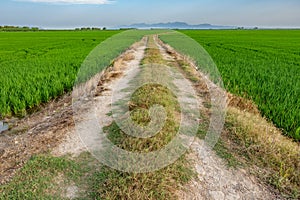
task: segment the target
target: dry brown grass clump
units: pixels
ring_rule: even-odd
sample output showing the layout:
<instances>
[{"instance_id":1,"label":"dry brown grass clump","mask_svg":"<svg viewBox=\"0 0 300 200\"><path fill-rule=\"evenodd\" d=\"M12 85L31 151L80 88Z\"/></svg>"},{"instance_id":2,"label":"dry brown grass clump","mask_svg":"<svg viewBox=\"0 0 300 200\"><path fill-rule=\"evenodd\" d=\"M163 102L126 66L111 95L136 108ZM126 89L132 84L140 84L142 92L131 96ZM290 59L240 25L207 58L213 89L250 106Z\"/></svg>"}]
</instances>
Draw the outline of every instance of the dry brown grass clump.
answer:
<instances>
[{"instance_id":1,"label":"dry brown grass clump","mask_svg":"<svg viewBox=\"0 0 300 200\"><path fill-rule=\"evenodd\" d=\"M255 114L260 114L260 112L257 106L251 100L240 97L229 93L227 94L228 102L228 106L238 108L242 111L244 111Z\"/></svg>"},{"instance_id":2,"label":"dry brown grass clump","mask_svg":"<svg viewBox=\"0 0 300 200\"><path fill-rule=\"evenodd\" d=\"M249 112L245 112L235 107L228 107L227 127L229 131L227 135L231 140L232 142L230 146L239 154L247 158L247 161L261 168L259 172L254 172L264 179L263 180L277 188L282 194L287 195L292 198L299 198L300 184L300 148L299 144L284 136L281 131L258 114L254 114Z\"/></svg>"}]
</instances>

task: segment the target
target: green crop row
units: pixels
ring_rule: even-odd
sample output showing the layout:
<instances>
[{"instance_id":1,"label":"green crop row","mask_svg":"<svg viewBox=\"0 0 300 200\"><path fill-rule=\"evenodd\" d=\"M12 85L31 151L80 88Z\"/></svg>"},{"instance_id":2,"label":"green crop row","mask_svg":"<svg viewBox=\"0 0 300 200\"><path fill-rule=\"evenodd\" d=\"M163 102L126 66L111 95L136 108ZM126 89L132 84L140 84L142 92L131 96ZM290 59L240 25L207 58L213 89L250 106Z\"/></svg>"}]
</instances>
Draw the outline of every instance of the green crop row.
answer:
<instances>
[{"instance_id":1,"label":"green crop row","mask_svg":"<svg viewBox=\"0 0 300 200\"><path fill-rule=\"evenodd\" d=\"M279 128L283 129L284 133L297 140L300 140L300 78L300 30L225 30L215 31L211 30L203 31L188 30L182 32L196 41L207 51L216 64L221 75L226 89L231 92L240 96L253 100L258 106L263 115L269 119ZM166 36L160 36L164 41L169 43L181 52L199 60L199 55L187 46L185 42L179 40L181 36L172 35ZM202 60L197 62L201 64Z\"/></svg>"}]
</instances>

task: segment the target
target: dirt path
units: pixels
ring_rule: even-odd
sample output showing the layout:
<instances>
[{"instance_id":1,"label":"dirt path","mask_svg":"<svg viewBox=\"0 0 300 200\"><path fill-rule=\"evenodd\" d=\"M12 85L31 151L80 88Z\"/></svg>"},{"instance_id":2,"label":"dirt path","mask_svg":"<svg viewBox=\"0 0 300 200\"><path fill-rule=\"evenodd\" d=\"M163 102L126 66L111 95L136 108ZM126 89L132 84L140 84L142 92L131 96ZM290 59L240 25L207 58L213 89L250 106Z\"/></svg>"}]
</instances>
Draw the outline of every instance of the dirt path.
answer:
<instances>
[{"instance_id":1,"label":"dirt path","mask_svg":"<svg viewBox=\"0 0 300 200\"><path fill-rule=\"evenodd\" d=\"M74 117L77 124L78 131L72 131L56 149L54 149L52 153L57 156L72 154L73 156L77 156L84 151L88 151L82 141L83 140L87 143L90 148L89 150L93 152L92 146L96 145L95 149L99 143L97 136L103 127L107 126L113 121L112 117L107 114L111 112L112 95L114 91L118 90L120 91L128 87L129 82L139 71L139 66L142 59L143 59L147 41L144 38L140 43L136 44L136 46L129 51L126 52L121 58L104 77L107 77L102 81L103 83L99 86L102 92L92 99L89 105L86 105L90 108L87 110L79 108L75 114L74 112ZM128 54L132 55L132 60L124 60ZM90 131L91 127L99 131ZM114 77L113 74L118 74L118 76ZM101 126L94 126L94 124L98 124ZM99 118L99 122L94 120ZM84 105L86 103L82 103L80 106ZM98 116L95 118L95 114Z\"/></svg>"},{"instance_id":2,"label":"dirt path","mask_svg":"<svg viewBox=\"0 0 300 200\"><path fill-rule=\"evenodd\" d=\"M213 199L217 200L226 199L275 199L264 186L258 183L256 179L240 169L228 169L224 161L215 154L213 150L206 146L202 140L196 139L191 147L191 152L188 156L190 160L194 163L194 168L198 175L197 179L194 180L184 187L183 191L178 191L178 195L179 199ZM139 72L139 64L143 56L143 52L146 47L142 44L139 48L134 51L134 55L135 59L125 64L122 70L122 77L107 82L104 86L107 90L98 97L96 99L96 105L101 105L96 108L102 112L97 112L100 120L101 127L108 125L112 122L113 118L105 115L110 112L110 108L111 96L114 90L120 90L127 88L130 80ZM73 134L68 140L59 147L58 154L65 153L76 153L80 143ZM167 62L177 62L177 58L173 55L170 55L162 46L157 43L162 55ZM185 90L185 84L177 84L180 90ZM199 106L203 108L203 99L199 98ZM89 124L87 118L85 118L83 125ZM91 120L90 125L93 123Z\"/></svg>"},{"instance_id":3,"label":"dirt path","mask_svg":"<svg viewBox=\"0 0 300 200\"><path fill-rule=\"evenodd\" d=\"M265 187L257 182L256 178L251 176L245 171L241 169L228 169L225 164L223 160L216 155L210 148L205 146L204 142L198 139L197 138L192 146L192 152L188 155L190 159L194 162L194 167L198 175L198 180L194 180L186 186L185 190L178 193L180 199L209 199L224 200L247 199L276 199Z\"/></svg>"},{"instance_id":4,"label":"dirt path","mask_svg":"<svg viewBox=\"0 0 300 200\"><path fill-rule=\"evenodd\" d=\"M113 119L107 114L111 112L111 99L115 90L120 91L127 88L131 80L139 73L140 67L140 63L143 58L146 47L146 39L135 45L115 62L115 65L108 70L103 74L96 76L95 80L98 84L96 97L92 97L96 106L91 109L87 109L79 110L80 115L75 115L75 120L80 130L76 132L74 123L72 119L74 113L72 109L71 100L71 96L65 96L60 100L48 106L42 111L35 114L29 119L25 119L19 123L19 129L24 129L23 133L18 136L11 136L6 138L9 142L5 151L0 154L0 160L4 161L0 166L1 174L0 178L3 183L6 180L34 153L40 153L52 149L52 155L59 156L70 154L76 157L81 153L87 151L86 147L82 142L82 135L85 139L85 143L88 142L90 148L94 145L100 145L96 135L88 134L87 128L93 127L93 124L100 123L95 129L101 129L111 123ZM213 199L217 200L228 199L274 199L271 193L253 177L248 174L243 169L228 169L222 159L217 156L213 150L206 146L202 140L196 139L192 144L190 153L187 155L197 173L197 177L187 185L183 186L182 190L177 192L179 199ZM160 45L156 39L155 41L164 59L168 63L178 63L179 61L177 57L167 51L165 46ZM185 81L188 81L190 85L196 87L192 82L185 80L182 82L177 81L176 85L180 90L185 91ZM76 198L76 188L71 190L67 196L71 198ZM201 109L206 100L198 96L199 109ZM98 121L90 117L96 113ZM27 129L25 124L29 124ZM81 138L78 135L80 132ZM40 148L42 144L44 147Z\"/></svg>"}]
</instances>

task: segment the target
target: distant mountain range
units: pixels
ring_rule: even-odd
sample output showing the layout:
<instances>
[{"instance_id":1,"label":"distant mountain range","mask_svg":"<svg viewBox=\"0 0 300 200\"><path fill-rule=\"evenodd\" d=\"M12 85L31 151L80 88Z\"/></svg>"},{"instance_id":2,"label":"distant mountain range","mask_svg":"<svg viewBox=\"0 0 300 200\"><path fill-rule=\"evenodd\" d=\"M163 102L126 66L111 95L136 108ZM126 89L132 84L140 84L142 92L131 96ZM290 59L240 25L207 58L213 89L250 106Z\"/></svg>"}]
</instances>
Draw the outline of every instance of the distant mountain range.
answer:
<instances>
[{"instance_id":1,"label":"distant mountain range","mask_svg":"<svg viewBox=\"0 0 300 200\"><path fill-rule=\"evenodd\" d=\"M161 23L151 24L141 23L129 25L124 25L117 28L122 28L126 29L130 28L141 29L234 29L238 27L232 26L223 26L219 25L205 24L191 25L184 22L170 22L168 23Z\"/></svg>"}]
</instances>

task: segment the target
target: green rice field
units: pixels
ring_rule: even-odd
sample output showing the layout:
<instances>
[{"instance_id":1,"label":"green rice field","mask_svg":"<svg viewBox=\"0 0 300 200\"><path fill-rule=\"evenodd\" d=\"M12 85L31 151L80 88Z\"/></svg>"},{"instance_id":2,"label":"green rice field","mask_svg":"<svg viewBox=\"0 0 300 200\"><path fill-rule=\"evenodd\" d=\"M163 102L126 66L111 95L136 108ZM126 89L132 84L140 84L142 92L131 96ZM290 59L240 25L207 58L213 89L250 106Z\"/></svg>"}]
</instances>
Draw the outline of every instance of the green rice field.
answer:
<instances>
[{"instance_id":1,"label":"green rice field","mask_svg":"<svg viewBox=\"0 0 300 200\"><path fill-rule=\"evenodd\" d=\"M287 135L297 140L300 138L300 30L210 30L204 31L186 30L181 32L192 38L204 47L218 67L226 89L232 93L251 99L257 104L261 113L271 121ZM22 115L29 109L72 90L79 68L86 57L98 44L121 31L41 31L37 32L0 32L0 116ZM81 77L83 82L109 64L116 57L136 40L140 39L146 32L140 32L134 34L121 45L117 44L111 49L107 47L109 53L103 54L105 59L101 62L101 66L97 66L85 77ZM164 39L168 42L168 35L163 35ZM172 46L171 37L169 41Z\"/></svg>"},{"instance_id":2,"label":"green rice field","mask_svg":"<svg viewBox=\"0 0 300 200\"><path fill-rule=\"evenodd\" d=\"M300 140L300 42L300 30L208 30L202 31L190 30L180 31L197 41L210 55L216 64L221 75L226 89L232 93L248 98L254 101L258 106L263 115L273 122L277 127L282 129L285 134L297 140ZM183 44L178 44L179 47L183 47ZM166 41L169 38L165 37Z\"/></svg>"}]
</instances>

